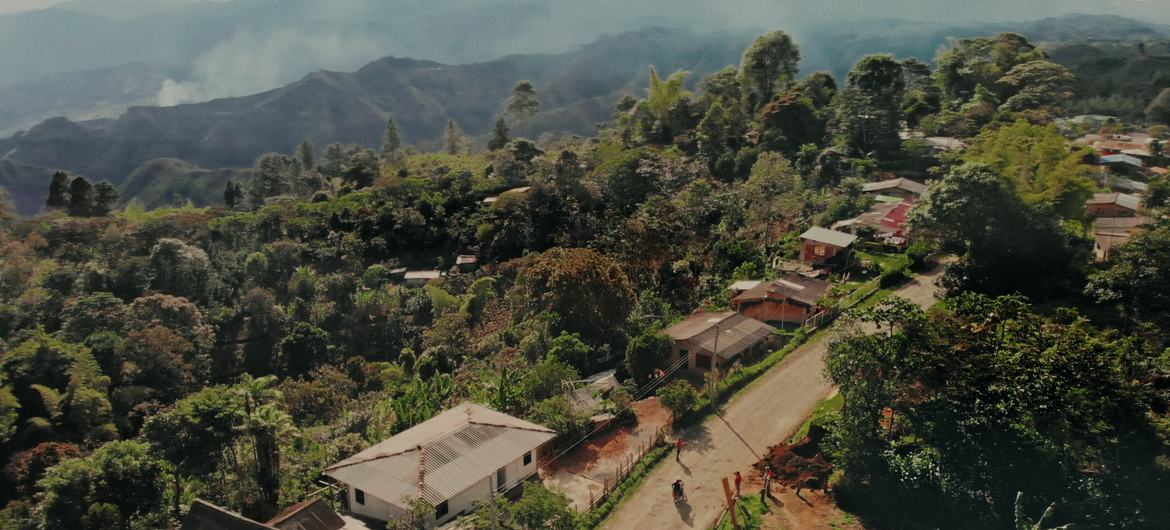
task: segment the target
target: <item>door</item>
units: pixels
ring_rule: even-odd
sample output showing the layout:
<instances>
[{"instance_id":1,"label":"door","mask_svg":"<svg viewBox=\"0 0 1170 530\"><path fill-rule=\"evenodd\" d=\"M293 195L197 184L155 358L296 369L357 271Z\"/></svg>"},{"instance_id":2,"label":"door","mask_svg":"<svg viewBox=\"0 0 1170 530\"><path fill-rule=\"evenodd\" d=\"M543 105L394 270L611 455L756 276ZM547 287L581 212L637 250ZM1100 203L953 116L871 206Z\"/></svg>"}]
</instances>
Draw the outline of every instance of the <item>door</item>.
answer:
<instances>
[{"instance_id":1,"label":"door","mask_svg":"<svg viewBox=\"0 0 1170 530\"><path fill-rule=\"evenodd\" d=\"M497 491L505 491L507 488L507 477L506 468L499 468L496 474Z\"/></svg>"}]
</instances>

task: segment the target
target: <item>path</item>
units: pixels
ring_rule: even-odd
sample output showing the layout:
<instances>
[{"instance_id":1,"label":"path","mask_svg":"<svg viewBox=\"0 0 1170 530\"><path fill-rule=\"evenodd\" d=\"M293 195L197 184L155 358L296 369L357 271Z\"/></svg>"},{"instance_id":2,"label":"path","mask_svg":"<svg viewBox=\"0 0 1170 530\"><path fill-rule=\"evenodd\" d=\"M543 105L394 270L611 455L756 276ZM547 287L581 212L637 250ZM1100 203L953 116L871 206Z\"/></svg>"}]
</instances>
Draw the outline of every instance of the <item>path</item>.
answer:
<instances>
[{"instance_id":1,"label":"path","mask_svg":"<svg viewBox=\"0 0 1170 530\"><path fill-rule=\"evenodd\" d=\"M721 479L736 470L747 472L768 447L790 436L811 413L816 404L830 394L832 388L824 373L824 358L827 341L823 338L804 344L791 353L779 364L726 404L718 415L682 433L685 441L680 462L671 457L653 471L635 494L630 495L600 528L610 530L675 529L709 529L721 513L724 504ZM929 273L917 276L894 293L924 307L932 305L941 267ZM685 481L688 500L677 505L671 500L670 485L676 478Z\"/></svg>"}]
</instances>

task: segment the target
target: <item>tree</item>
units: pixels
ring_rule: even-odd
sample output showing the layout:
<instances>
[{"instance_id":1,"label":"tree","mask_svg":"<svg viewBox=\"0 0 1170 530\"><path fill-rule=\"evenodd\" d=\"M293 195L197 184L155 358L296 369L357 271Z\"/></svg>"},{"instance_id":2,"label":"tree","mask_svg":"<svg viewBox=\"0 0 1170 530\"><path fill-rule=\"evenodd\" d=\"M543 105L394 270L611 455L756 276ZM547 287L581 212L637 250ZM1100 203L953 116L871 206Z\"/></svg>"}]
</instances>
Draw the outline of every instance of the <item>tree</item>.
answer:
<instances>
[{"instance_id":1,"label":"tree","mask_svg":"<svg viewBox=\"0 0 1170 530\"><path fill-rule=\"evenodd\" d=\"M1038 49L1021 36L1013 33L1001 33L991 37L982 37L962 39L954 42L950 49L940 54L937 61L939 66L937 75L946 97L961 104L969 101L975 96L978 87L992 88L997 86L996 82L1015 66L1024 63L1045 58L1044 52Z\"/></svg>"},{"instance_id":2,"label":"tree","mask_svg":"<svg viewBox=\"0 0 1170 530\"><path fill-rule=\"evenodd\" d=\"M380 154L381 158L384 163L397 163L399 156L399 152L401 145L398 129L392 117L388 117L385 130L382 137L381 150Z\"/></svg>"},{"instance_id":3,"label":"tree","mask_svg":"<svg viewBox=\"0 0 1170 530\"><path fill-rule=\"evenodd\" d=\"M93 213L95 204L94 202L95 196L94 187L83 177L78 176L72 179L70 183L69 192L69 202L68 211L71 216L88 216Z\"/></svg>"},{"instance_id":4,"label":"tree","mask_svg":"<svg viewBox=\"0 0 1170 530\"><path fill-rule=\"evenodd\" d=\"M81 448L73 444L54 442L45 442L27 450L18 453L13 456L4 470L5 476L9 479L19 495L24 496L31 496L40 491L37 487L37 483L43 478L47 470L64 460L84 456ZM4 393L8 389L0 390L0 402Z\"/></svg>"},{"instance_id":5,"label":"tree","mask_svg":"<svg viewBox=\"0 0 1170 530\"><path fill-rule=\"evenodd\" d=\"M580 370L588 370L593 366L594 349L581 341L579 333L571 333L563 332L550 343L548 356L565 362Z\"/></svg>"},{"instance_id":6,"label":"tree","mask_svg":"<svg viewBox=\"0 0 1170 530\"><path fill-rule=\"evenodd\" d=\"M307 171L312 171L316 169L315 156L315 149L312 143L307 138L298 146L297 158L303 168Z\"/></svg>"},{"instance_id":7,"label":"tree","mask_svg":"<svg viewBox=\"0 0 1170 530\"><path fill-rule=\"evenodd\" d=\"M1151 120L1158 123L1170 125L1170 88L1166 88L1159 93L1150 103L1145 110L1146 116ZM55 173L54 178L57 178Z\"/></svg>"},{"instance_id":8,"label":"tree","mask_svg":"<svg viewBox=\"0 0 1170 530\"><path fill-rule=\"evenodd\" d=\"M531 81L521 80L513 87L511 95L505 104L505 114L518 124L521 137L525 135L527 121L539 111L539 95Z\"/></svg>"},{"instance_id":9,"label":"tree","mask_svg":"<svg viewBox=\"0 0 1170 530\"><path fill-rule=\"evenodd\" d=\"M64 209L69 207L70 203L70 184L72 177L67 173L63 171L55 171L52 175L50 180L48 196L46 200L46 206L55 209Z\"/></svg>"},{"instance_id":10,"label":"tree","mask_svg":"<svg viewBox=\"0 0 1170 530\"><path fill-rule=\"evenodd\" d=\"M225 185L224 196L223 196L225 205L230 209L234 209L241 205L244 197L244 193L240 185L229 179Z\"/></svg>"},{"instance_id":11,"label":"tree","mask_svg":"<svg viewBox=\"0 0 1170 530\"><path fill-rule=\"evenodd\" d=\"M295 376L303 375L323 364L329 360L330 347L329 336L325 331L307 322L298 322L287 336L281 342L282 363L285 374Z\"/></svg>"},{"instance_id":12,"label":"tree","mask_svg":"<svg viewBox=\"0 0 1170 530\"><path fill-rule=\"evenodd\" d=\"M150 251L150 261L154 271L153 284L160 291L194 300L204 300L207 295L206 288L211 276L211 265L209 257L204 250L174 238L161 238Z\"/></svg>"},{"instance_id":13,"label":"tree","mask_svg":"<svg viewBox=\"0 0 1170 530\"><path fill-rule=\"evenodd\" d=\"M511 504L510 511L515 521L522 528L528 530L572 530L577 528L577 512L572 508L570 499L562 493L549 490L542 484L534 482L526 482L523 486L523 492L520 498Z\"/></svg>"},{"instance_id":14,"label":"tree","mask_svg":"<svg viewBox=\"0 0 1170 530\"><path fill-rule=\"evenodd\" d=\"M1070 152L1068 143L1055 125L1039 126L1021 120L995 128L987 128L974 139L962 155L965 162L985 164L1004 176L1009 187L1015 190L1027 204L1048 207L1066 219L1081 219L1084 214L1084 201L1091 196L1093 188L1093 168L1080 162L1090 151L1081 149Z\"/></svg>"},{"instance_id":15,"label":"tree","mask_svg":"<svg viewBox=\"0 0 1170 530\"><path fill-rule=\"evenodd\" d=\"M1046 107L1058 107L1074 96L1073 87L1076 79L1069 69L1063 66L1049 61L1038 60L1016 65L996 82L1005 89L1005 95L1010 94L999 109L1015 112Z\"/></svg>"},{"instance_id":16,"label":"tree","mask_svg":"<svg viewBox=\"0 0 1170 530\"><path fill-rule=\"evenodd\" d=\"M1026 204L1006 185L1002 176L986 165L968 164L954 170L939 182L932 184L910 214L910 224L917 233L937 238L943 251L960 255L960 261L948 268L943 282L948 288L970 290L992 294L1019 292L1042 298L1067 288L1082 272L1087 260L1087 247L1066 231L1046 209L1037 209Z\"/></svg>"},{"instance_id":17,"label":"tree","mask_svg":"<svg viewBox=\"0 0 1170 530\"><path fill-rule=\"evenodd\" d=\"M1086 293L1101 302L1119 304L1127 315L1136 320L1152 322L1163 327L1170 323L1170 270L1162 265L1165 259L1170 259L1170 222L1161 220L1134 236L1128 243L1111 251L1109 267L1091 275L1085 289Z\"/></svg>"},{"instance_id":18,"label":"tree","mask_svg":"<svg viewBox=\"0 0 1170 530\"><path fill-rule=\"evenodd\" d=\"M626 351L625 365L634 381L641 383L649 380L655 370L666 368L669 359L672 346L671 340L657 329L649 328L629 341Z\"/></svg>"},{"instance_id":19,"label":"tree","mask_svg":"<svg viewBox=\"0 0 1170 530\"><path fill-rule=\"evenodd\" d=\"M488 149L492 151L497 151L503 148L509 143L508 128L503 117L499 117L495 122L493 129L492 137L489 141L488 145Z\"/></svg>"},{"instance_id":20,"label":"tree","mask_svg":"<svg viewBox=\"0 0 1170 530\"><path fill-rule=\"evenodd\" d=\"M254 165L253 172L253 179L248 190L248 194L252 207L257 208L261 207L267 199L288 193L292 188L292 183L298 172L294 171L293 162L296 162L296 168L300 167L295 158L277 153L267 153L259 157Z\"/></svg>"},{"instance_id":21,"label":"tree","mask_svg":"<svg viewBox=\"0 0 1170 530\"><path fill-rule=\"evenodd\" d=\"M744 90L747 101L747 109L754 111L767 103L778 90L794 80L800 59L799 49L791 37L782 31L776 30L759 36L745 52L741 61L739 73L739 82Z\"/></svg>"},{"instance_id":22,"label":"tree","mask_svg":"<svg viewBox=\"0 0 1170 530\"><path fill-rule=\"evenodd\" d=\"M846 87L839 95L834 127L840 144L850 153L862 157L867 157L872 153L883 159L890 159L896 156L901 146L899 134L902 100L905 89L905 81L902 64L887 54L865 56L849 72Z\"/></svg>"},{"instance_id":23,"label":"tree","mask_svg":"<svg viewBox=\"0 0 1170 530\"><path fill-rule=\"evenodd\" d=\"M0 445L5 445L13 438L17 431L17 423L19 419L20 404L9 387L0 388Z\"/></svg>"},{"instance_id":24,"label":"tree","mask_svg":"<svg viewBox=\"0 0 1170 530\"><path fill-rule=\"evenodd\" d=\"M675 421L677 421L684 415L691 411L699 397L698 391L691 383L680 378L657 390L657 395L661 404L669 410L670 410Z\"/></svg>"},{"instance_id":25,"label":"tree","mask_svg":"<svg viewBox=\"0 0 1170 530\"><path fill-rule=\"evenodd\" d=\"M460 134L453 120L449 120L444 133L444 144L447 155L455 155L459 153L462 142Z\"/></svg>"},{"instance_id":26,"label":"tree","mask_svg":"<svg viewBox=\"0 0 1170 530\"><path fill-rule=\"evenodd\" d=\"M646 102L647 108L656 119L662 122L668 121L671 108L682 99L691 95L684 88L685 79L691 73L683 70L674 71L666 81L662 80L655 68L651 67L649 75L649 87Z\"/></svg>"},{"instance_id":27,"label":"tree","mask_svg":"<svg viewBox=\"0 0 1170 530\"><path fill-rule=\"evenodd\" d=\"M535 257L523 272L515 288L516 316L520 318L531 318L548 311L554 320L551 332L558 334L562 331L580 334L580 340L591 345L624 343L624 333L621 328L634 304L635 297L628 277L614 259L590 249L572 249L554 248Z\"/></svg>"},{"instance_id":28,"label":"tree","mask_svg":"<svg viewBox=\"0 0 1170 530\"><path fill-rule=\"evenodd\" d=\"M96 216L108 216L112 210L120 195L116 188L110 183L106 181L102 181L94 187L94 202L92 214Z\"/></svg>"},{"instance_id":29,"label":"tree","mask_svg":"<svg viewBox=\"0 0 1170 530\"><path fill-rule=\"evenodd\" d=\"M162 462L151 455L150 448L146 443L135 441L115 441L102 446L87 457L64 460L49 470L40 484L45 493L41 504L42 524L46 530L104 529L112 522L118 530L130 530L134 521L160 510L164 500L164 467ZM110 516L94 518L99 513L106 513Z\"/></svg>"}]
</instances>

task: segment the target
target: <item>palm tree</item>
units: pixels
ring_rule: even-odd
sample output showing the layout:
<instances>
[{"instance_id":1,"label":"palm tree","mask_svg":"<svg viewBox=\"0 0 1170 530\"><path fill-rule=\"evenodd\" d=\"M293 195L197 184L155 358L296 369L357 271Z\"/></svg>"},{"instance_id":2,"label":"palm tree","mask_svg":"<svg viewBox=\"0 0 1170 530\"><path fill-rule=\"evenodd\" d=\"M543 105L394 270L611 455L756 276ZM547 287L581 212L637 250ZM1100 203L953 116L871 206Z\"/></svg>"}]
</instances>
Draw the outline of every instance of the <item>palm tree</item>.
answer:
<instances>
[{"instance_id":1,"label":"palm tree","mask_svg":"<svg viewBox=\"0 0 1170 530\"><path fill-rule=\"evenodd\" d=\"M1069 530L1073 528L1072 523L1055 527L1050 527L1046 526L1047 521L1052 517L1056 507L1056 503L1052 503L1046 508L1037 521L1033 522L1024 512L1023 491L1017 493L1014 505L1014 510L1015 526L1017 530Z\"/></svg>"},{"instance_id":2,"label":"palm tree","mask_svg":"<svg viewBox=\"0 0 1170 530\"><path fill-rule=\"evenodd\" d=\"M242 430L250 436L254 455L254 475L258 485L261 503L260 510L263 517L270 517L278 512L280 492L280 443L283 439L296 434L296 428L290 416L276 405L275 401L280 398L281 392L271 387L277 378L273 376L254 378L247 374L242 377L236 389L244 397L245 421Z\"/></svg>"}]
</instances>

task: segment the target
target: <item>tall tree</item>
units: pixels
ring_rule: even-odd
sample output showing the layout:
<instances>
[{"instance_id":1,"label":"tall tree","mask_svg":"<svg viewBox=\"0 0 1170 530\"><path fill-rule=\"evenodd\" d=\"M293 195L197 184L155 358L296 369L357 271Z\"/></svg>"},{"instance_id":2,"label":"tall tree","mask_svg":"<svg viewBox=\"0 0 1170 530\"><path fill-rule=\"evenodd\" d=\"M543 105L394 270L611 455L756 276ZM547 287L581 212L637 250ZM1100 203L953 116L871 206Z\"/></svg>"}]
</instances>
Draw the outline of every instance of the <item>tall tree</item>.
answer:
<instances>
[{"instance_id":1,"label":"tall tree","mask_svg":"<svg viewBox=\"0 0 1170 530\"><path fill-rule=\"evenodd\" d=\"M116 188L110 183L106 181L102 181L94 187L94 201L93 214L99 216L104 216L109 215L120 196Z\"/></svg>"},{"instance_id":2,"label":"tall tree","mask_svg":"<svg viewBox=\"0 0 1170 530\"><path fill-rule=\"evenodd\" d=\"M392 117L388 117L385 130L382 137L381 149L380 153L381 159L384 163L393 163L397 162L401 145L398 129Z\"/></svg>"},{"instance_id":3,"label":"tall tree","mask_svg":"<svg viewBox=\"0 0 1170 530\"><path fill-rule=\"evenodd\" d=\"M88 216L92 214L94 210L94 202L95 196L94 187L83 177L78 176L70 182L70 191L69 214L75 216Z\"/></svg>"},{"instance_id":4,"label":"tall tree","mask_svg":"<svg viewBox=\"0 0 1170 530\"><path fill-rule=\"evenodd\" d=\"M454 155L459 153L461 144L461 140L459 132L453 120L449 120L444 133L444 146L447 154Z\"/></svg>"},{"instance_id":5,"label":"tall tree","mask_svg":"<svg viewBox=\"0 0 1170 530\"><path fill-rule=\"evenodd\" d=\"M799 49L790 36L782 31L776 30L759 36L745 52L741 61L739 79L747 99L747 108L753 112L768 102L777 91L795 79L800 59Z\"/></svg>"},{"instance_id":6,"label":"tall tree","mask_svg":"<svg viewBox=\"0 0 1170 530\"><path fill-rule=\"evenodd\" d=\"M905 78L902 64L887 54L865 56L849 72L845 90L839 96L834 124L838 140L846 150L857 156L868 156L872 153L879 158L893 158L902 144L898 135L901 118L901 104L905 89Z\"/></svg>"},{"instance_id":7,"label":"tall tree","mask_svg":"<svg viewBox=\"0 0 1170 530\"><path fill-rule=\"evenodd\" d=\"M315 149L312 143L307 139L305 139L298 148L297 157L304 169L308 171L312 171L316 168L315 159Z\"/></svg>"},{"instance_id":8,"label":"tall tree","mask_svg":"<svg viewBox=\"0 0 1170 530\"><path fill-rule=\"evenodd\" d=\"M684 89L685 78L691 73L684 70L675 71L665 81L661 79L656 69L651 66L649 76L649 86L646 104L649 111L656 119L662 122L667 121L672 107L683 98L689 96L689 92Z\"/></svg>"},{"instance_id":9,"label":"tall tree","mask_svg":"<svg viewBox=\"0 0 1170 530\"><path fill-rule=\"evenodd\" d=\"M67 172L61 171L55 171L51 177L48 195L46 201L46 206L50 208L59 209L64 209L69 207L70 201L70 182L72 178Z\"/></svg>"},{"instance_id":10,"label":"tall tree","mask_svg":"<svg viewBox=\"0 0 1170 530\"><path fill-rule=\"evenodd\" d=\"M492 137L488 143L488 149L492 151L496 151L505 147L509 141L509 130L503 117L499 117L495 122L493 129Z\"/></svg>"},{"instance_id":11,"label":"tall tree","mask_svg":"<svg viewBox=\"0 0 1170 530\"><path fill-rule=\"evenodd\" d=\"M244 198L244 193L240 185L229 179L225 185L224 196L224 204L230 209L234 209L241 205Z\"/></svg>"},{"instance_id":12,"label":"tall tree","mask_svg":"<svg viewBox=\"0 0 1170 530\"><path fill-rule=\"evenodd\" d=\"M1076 78L1068 68L1050 61L1036 60L1017 65L997 81L1007 98L1000 108L1001 110L1018 111L1048 107L1059 107L1074 96L1073 88Z\"/></svg>"},{"instance_id":13,"label":"tall tree","mask_svg":"<svg viewBox=\"0 0 1170 530\"><path fill-rule=\"evenodd\" d=\"M513 87L512 93L505 106L505 114L518 124L520 136L524 136L528 119L535 115L539 110L539 95L531 81L521 80Z\"/></svg>"}]
</instances>

